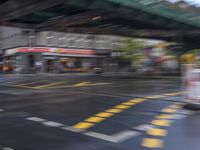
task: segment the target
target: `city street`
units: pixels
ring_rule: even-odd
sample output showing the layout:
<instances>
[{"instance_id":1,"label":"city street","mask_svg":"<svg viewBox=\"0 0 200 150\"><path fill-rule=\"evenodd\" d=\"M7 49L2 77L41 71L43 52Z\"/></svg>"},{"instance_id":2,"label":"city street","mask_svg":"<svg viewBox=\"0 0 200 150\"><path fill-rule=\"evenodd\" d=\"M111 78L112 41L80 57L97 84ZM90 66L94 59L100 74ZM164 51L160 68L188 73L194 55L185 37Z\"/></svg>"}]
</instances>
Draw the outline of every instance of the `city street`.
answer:
<instances>
[{"instance_id":1,"label":"city street","mask_svg":"<svg viewBox=\"0 0 200 150\"><path fill-rule=\"evenodd\" d=\"M200 150L200 43L200 0L24 0L0 0L0 150Z\"/></svg>"},{"instance_id":2,"label":"city street","mask_svg":"<svg viewBox=\"0 0 200 150\"><path fill-rule=\"evenodd\" d=\"M184 109L185 100L184 97L185 92L181 88L181 79L177 78L147 79L136 79L105 76L74 74L68 75L44 75L22 76L9 75L0 77L0 149L5 150L145 150L152 149L175 150L200 150L200 112Z\"/></svg>"}]
</instances>

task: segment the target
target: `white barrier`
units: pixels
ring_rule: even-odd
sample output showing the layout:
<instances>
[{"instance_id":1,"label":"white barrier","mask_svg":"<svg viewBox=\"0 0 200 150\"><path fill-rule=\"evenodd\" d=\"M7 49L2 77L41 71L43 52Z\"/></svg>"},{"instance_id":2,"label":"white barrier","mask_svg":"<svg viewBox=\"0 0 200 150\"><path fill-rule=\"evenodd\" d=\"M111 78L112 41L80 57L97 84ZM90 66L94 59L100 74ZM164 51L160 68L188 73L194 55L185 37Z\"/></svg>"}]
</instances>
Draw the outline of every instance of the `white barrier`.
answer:
<instances>
[{"instance_id":1,"label":"white barrier","mask_svg":"<svg viewBox=\"0 0 200 150\"><path fill-rule=\"evenodd\" d=\"M187 70L184 76L184 81L183 79L184 85L184 87L187 92L186 98L188 102L188 103L200 105L200 69L193 69L189 68L191 69Z\"/></svg>"}]
</instances>

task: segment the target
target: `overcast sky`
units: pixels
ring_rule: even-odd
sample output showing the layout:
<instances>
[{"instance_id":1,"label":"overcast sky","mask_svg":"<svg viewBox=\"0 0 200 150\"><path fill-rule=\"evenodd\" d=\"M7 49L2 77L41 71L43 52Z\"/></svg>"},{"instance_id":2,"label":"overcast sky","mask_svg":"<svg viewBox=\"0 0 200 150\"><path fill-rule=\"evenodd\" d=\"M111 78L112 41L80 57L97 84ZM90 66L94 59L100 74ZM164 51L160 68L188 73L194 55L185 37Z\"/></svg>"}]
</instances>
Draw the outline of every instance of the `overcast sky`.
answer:
<instances>
[{"instance_id":1,"label":"overcast sky","mask_svg":"<svg viewBox=\"0 0 200 150\"><path fill-rule=\"evenodd\" d=\"M200 0L184 0L192 4L196 5L200 5ZM170 0L168 1L175 2L180 1L178 0Z\"/></svg>"}]
</instances>

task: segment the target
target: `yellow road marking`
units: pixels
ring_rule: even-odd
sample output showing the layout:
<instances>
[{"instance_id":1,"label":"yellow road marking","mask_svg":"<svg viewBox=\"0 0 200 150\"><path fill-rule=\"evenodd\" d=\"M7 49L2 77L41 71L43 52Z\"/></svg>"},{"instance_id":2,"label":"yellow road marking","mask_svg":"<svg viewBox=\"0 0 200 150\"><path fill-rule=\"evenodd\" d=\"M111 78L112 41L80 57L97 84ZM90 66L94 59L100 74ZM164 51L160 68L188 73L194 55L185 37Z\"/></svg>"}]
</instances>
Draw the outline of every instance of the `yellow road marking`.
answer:
<instances>
[{"instance_id":1,"label":"yellow road marking","mask_svg":"<svg viewBox=\"0 0 200 150\"><path fill-rule=\"evenodd\" d=\"M147 99L141 98L134 98L136 99L132 99L127 102L133 102L137 103L145 101Z\"/></svg>"},{"instance_id":2,"label":"yellow road marking","mask_svg":"<svg viewBox=\"0 0 200 150\"><path fill-rule=\"evenodd\" d=\"M124 110L120 109L109 109L105 111L107 112L114 113L118 113Z\"/></svg>"},{"instance_id":3,"label":"yellow road marking","mask_svg":"<svg viewBox=\"0 0 200 150\"><path fill-rule=\"evenodd\" d=\"M167 113L173 113L177 111L176 109L166 108L164 109L163 109L160 111Z\"/></svg>"},{"instance_id":4,"label":"yellow road marking","mask_svg":"<svg viewBox=\"0 0 200 150\"><path fill-rule=\"evenodd\" d=\"M82 82L72 85L72 87L77 87L86 86L90 86L99 85L112 84L110 83L99 83L85 82Z\"/></svg>"},{"instance_id":5,"label":"yellow road marking","mask_svg":"<svg viewBox=\"0 0 200 150\"><path fill-rule=\"evenodd\" d=\"M16 85L18 86L25 86L36 83L40 82L44 82L48 80L38 80L40 81L35 81L27 83L21 84Z\"/></svg>"},{"instance_id":6,"label":"yellow road marking","mask_svg":"<svg viewBox=\"0 0 200 150\"><path fill-rule=\"evenodd\" d=\"M58 82L44 85L40 86L36 86L35 88L43 88L57 85L68 82L69 81L61 81L63 82Z\"/></svg>"},{"instance_id":7,"label":"yellow road marking","mask_svg":"<svg viewBox=\"0 0 200 150\"><path fill-rule=\"evenodd\" d=\"M115 106L114 108L119 109L127 109L131 107L132 106L122 105L117 105L119 106Z\"/></svg>"},{"instance_id":8,"label":"yellow road marking","mask_svg":"<svg viewBox=\"0 0 200 150\"><path fill-rule=\"evenodd\" d=\"M163 146L163 141L162 141L158 139L145 138L144 140L143 138L142 146L150 148L162 148Z\"/></svg>"},{"instance_id":9,"label":"yellow road marking","mask_svg":"<svg viewBox=\"0 0 200 150\"><path fill-rule=\"evenodd\" d=\"M86 119L85 121L96 123L98 123L108 118L129 108L134 105L142 102L148 99L142 98L135 98L133 99L126 101L128 102L123 102L120 104L104 111L94 115L95 116ZM165 119L170 119L171 117L171 116L164 114L154 117L158 119L159 120L153 120L152 123L153 125L162 126L170 126L170 121L168 120L162 120ZM74 127L79 126L77 127L84 125L82 126L86 126L85 129L87 129L95 125L96 124L88 124L85 122L81 122L73 126L76 126ZM78 84L78 86L82 86L88 84L86 83ZM100 119L99 117L103 118L105 119ZM167 109L169 109L168 107Z\"/></svg>"},{"instance_id":10,"label":"yellow road marking","mask_svg":"<svg viewBox=\"0 0 200 150\"><path fill-rule=\"evenodd\" d=\"M86 85L90 86L99 85L104 85L111 84L113 83L91 83Z\"/></svg>"},{"instance_id":11,"label":"yellow road marking","mask_svg":"<svg viewBox=\"0 0 200 150\"><path fill-rule=\"evenodd\" d=\"M166 96L160 95L153 95L155 96L150 96L144 97L147 99L155 99L164 97Z\"/></svg>"},{"instance_id":12,"label":"yellow road marking","mask_svg":"<svg viewBox=\"0 0 200 150\"><path fill-rule=\"evenodd\" d=\"M172 105L167 108L174 109L179 109L183 107L180 105Z\"/></svg>"},{"instance_id":13,"label":"yellow road marking","mask_svg":"<svg viewBox=\"0 0 200 150\"><path fill-rule=\"evenodd\" d=\"M153 120L151 123L151 124L159 126L170 126L170 121L168 120Z\"/></svg>"},{"instance_id":14,"label":"yellow road marking","mask_svg":"<svg viewBox=\"0 0 200 150\"><path fill-rule=\"evenodd\" d=\"M96 124L85 122L81 122L79 123L74 125L73 128L80 129L87 129L95 125Z\"/></svg>"},{"instance_id":15,"label":"yellow road marking","mask_svg":"<svg viewBox=\"0 0 200 150\"><path fill-rule=\"evenodd\" d=\"M104 112L97 114L94 116L103 117L110 117L114 115L115 114Z\"/></svg>"},{"instance_id":16,"label":"yellow road marking","mask_svg":"<svg viewBox=\"0 0 200 150\"><path fill-rule=\"evenodd\" d=\"M111 83L97 83L85 82L81 82L73 85L65 86L48 87L49 88L53 89L58 88L69 88L78 87L89 86L102 85L113 84Z\"/></svg>"},{"instance_id":17,"label":"yellow road marking","mask_svg":"<svg viewBox=\"0 0 200 150\"><path fill-rule=\"evenodd\" d=\"M74 84L73 87L85 86L89 84L91 82L79 82L81 83Z\"/></svg>"},{"instance_id":18,"label":"yellow road marking","mask_svg":"<svg viewBox=\"0 0 200 150\"><path fill-rule=\"evenodd\" d=\"M168 93L163 95L167 96L175 96L180 94L178 93Z\"/></svg>"},{"instance_id":19,"label":"yellow road marking","mask_svg":"<svg viewBox=\"0 0 200 150\"><path fill-rule=\"evenodd\" d=\"M160 119L169 119L173 118L173 116L168 114L161 114L157 116L155 116L155 118Z\"/></svg>"},{"instance_id":20,"label":"yellow road marking","mask_svg":"<svg viewBox=\"0 0 200 150\"><path fill-rule=\"evenodd\" d=\"M101 121L105 120L105 118L97 117L91 117L87 119L84 121L95 123L101 122Z\"/></svg>"},{"instance_id":21,"label":"yellow road marking","mask_svg":"<svg viewBox=\"0 0 200 150\"><path fill-rule=\"evenodd\" d=\"M125 105L132 106L136 104L135 102L125 102L120 104Z\"/></svg>"},{"instance_id":22,"label":"yellow road marking","mask_svg":"<svg viewBox=\"0 0 200 150\"><path fill-rule=\"evenodd\" d=\"M148 130L147 133L148 134L154 136L166 136L167 135L167 131L163 129L153 128L152 128Z\"/></svg>"}]
</instances>

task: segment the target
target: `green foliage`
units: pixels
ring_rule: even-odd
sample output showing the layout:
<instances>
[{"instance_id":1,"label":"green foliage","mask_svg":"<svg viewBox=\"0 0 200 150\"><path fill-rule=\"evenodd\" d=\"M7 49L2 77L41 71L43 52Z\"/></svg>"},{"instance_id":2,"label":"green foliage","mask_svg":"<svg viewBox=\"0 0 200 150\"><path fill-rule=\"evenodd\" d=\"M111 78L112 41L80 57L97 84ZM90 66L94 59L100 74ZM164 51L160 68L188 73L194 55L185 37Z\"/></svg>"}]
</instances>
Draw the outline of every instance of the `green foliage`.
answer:
<instances>
[{"instance_id":1,"label":"green foliage","mask_svg":"<svg viewBox=\"0 0 200 150\"><path fill-rule=\"evenodd\" d=\"M126 38L126 39L122 41L122 45L120 49L121 53L121 57L122 59L136 62L140 60L144 55L144 47L145 47L143 42L137 39L131 38Z\"/></svg>"}]
</instances>

